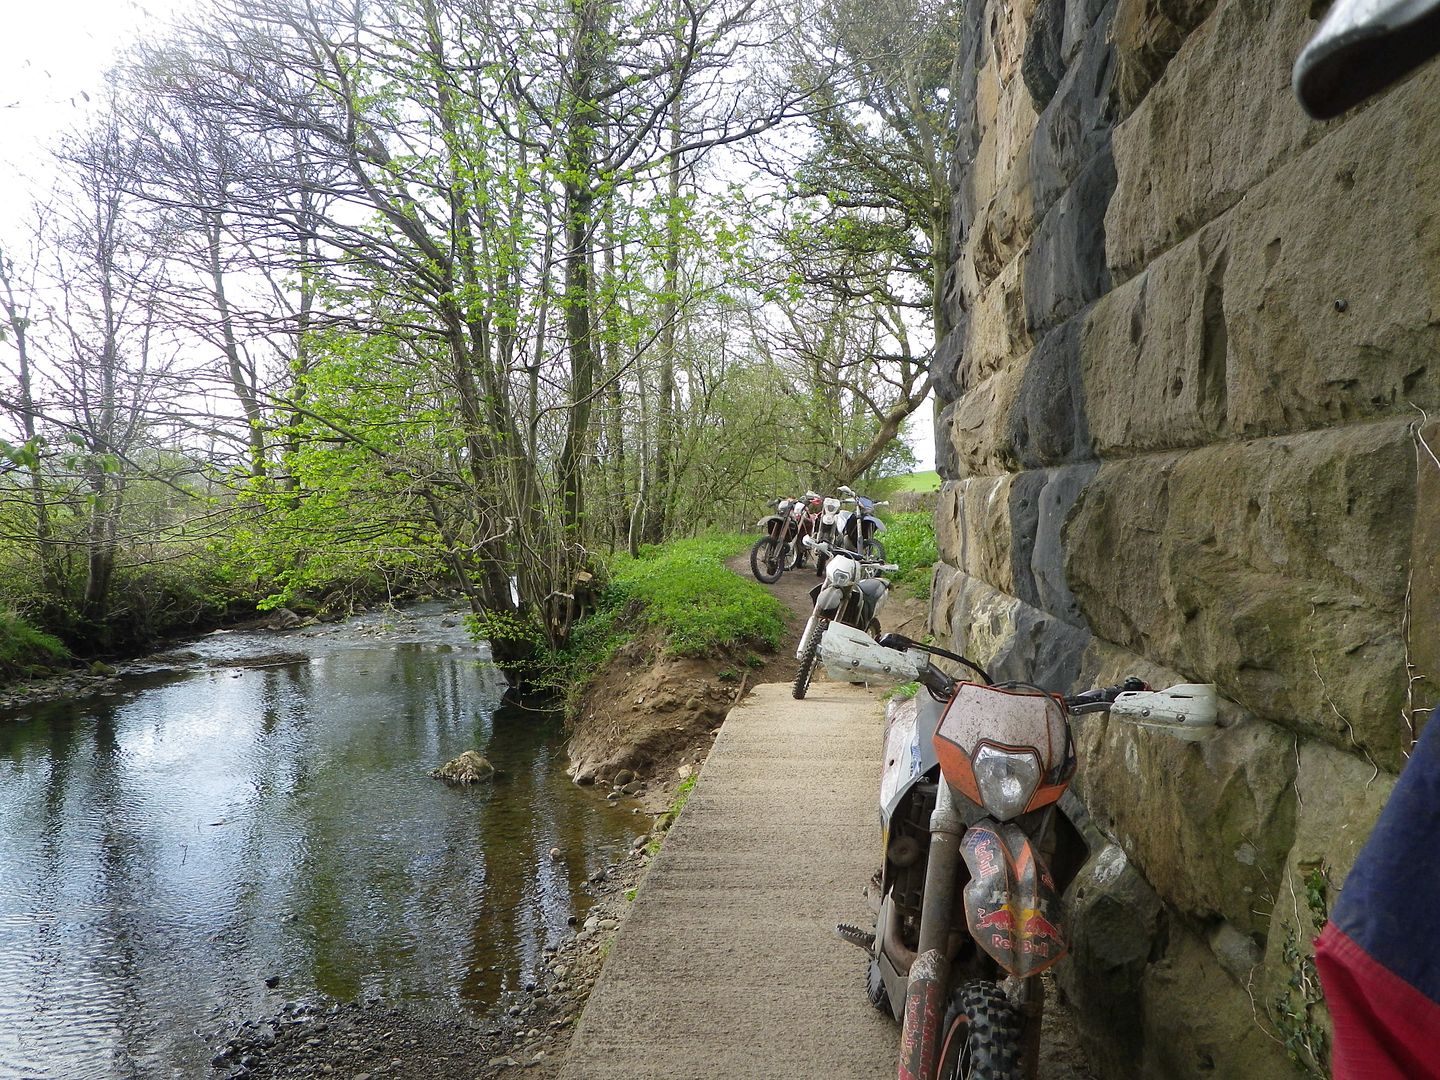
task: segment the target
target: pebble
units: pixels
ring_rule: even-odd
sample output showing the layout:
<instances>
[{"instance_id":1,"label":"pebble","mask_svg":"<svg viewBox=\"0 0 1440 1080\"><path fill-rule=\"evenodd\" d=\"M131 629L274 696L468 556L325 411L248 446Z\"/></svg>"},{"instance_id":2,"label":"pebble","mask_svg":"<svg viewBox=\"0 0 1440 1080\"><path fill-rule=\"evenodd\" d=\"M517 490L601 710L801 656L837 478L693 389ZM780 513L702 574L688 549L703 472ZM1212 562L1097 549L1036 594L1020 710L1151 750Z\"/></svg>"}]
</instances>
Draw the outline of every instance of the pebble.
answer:
<instances>
[{"instance_id":1,"label":"pebble","mask_svg":"<svg viewBox=\"0 0 1440 1080\"><path fill-rule=\"evenodd\" d=\"M512 1067L520 1064L515 1058L508 1056L493 1057L487 1061L487 1067L493 1068L500 1067Z\"/></svg>"}]
</instances>

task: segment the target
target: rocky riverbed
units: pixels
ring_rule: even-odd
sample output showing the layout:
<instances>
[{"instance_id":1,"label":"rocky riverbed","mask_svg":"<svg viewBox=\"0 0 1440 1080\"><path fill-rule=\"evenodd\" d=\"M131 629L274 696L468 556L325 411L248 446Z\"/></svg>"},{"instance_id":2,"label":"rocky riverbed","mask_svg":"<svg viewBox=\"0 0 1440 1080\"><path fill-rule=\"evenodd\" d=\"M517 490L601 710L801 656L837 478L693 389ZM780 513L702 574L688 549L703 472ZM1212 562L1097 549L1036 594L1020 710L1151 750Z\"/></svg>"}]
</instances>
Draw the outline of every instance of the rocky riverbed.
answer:
<instances>
[{"instance_id":1,"label":"rocky riverbed","mask_svg":"<svg viewBox=\"0 0 1440 1080\"><path fill-rule=\"evenodd\" d=\"M587 916L559 945L548 949L537 979L520 990L506 994L492 1012L482 1016L457 1005L388 1002L376 997L354 1002L315 1000L287 1002L272 1015L213 1035L215 1076L232 1080L320 1080L472 1080L523 1076L535 1080L557 1076L572 1030L645 869L670 820L661 813L651 834L639 836L629 855L592 875L586 887L594 902Z\"/></svg>"}]
</instances>

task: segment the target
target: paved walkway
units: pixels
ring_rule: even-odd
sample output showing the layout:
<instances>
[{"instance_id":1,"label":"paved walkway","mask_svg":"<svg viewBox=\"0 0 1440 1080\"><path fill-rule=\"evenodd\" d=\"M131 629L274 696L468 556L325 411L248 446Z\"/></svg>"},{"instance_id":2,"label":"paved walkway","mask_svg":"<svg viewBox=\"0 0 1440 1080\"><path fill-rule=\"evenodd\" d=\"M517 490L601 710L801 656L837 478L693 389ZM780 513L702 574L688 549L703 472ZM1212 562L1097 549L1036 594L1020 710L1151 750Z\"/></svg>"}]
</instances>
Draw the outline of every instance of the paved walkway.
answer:
<instances>
[{"instance_id":1,"label":"paved walkway","mask_svg":"<svg viewBox=\"0 0 1440 1080\"><path fill-rule=\"evenodd\" d=\"M861 889L879 863L877 792L883 706L875 692L817 679L804 703L792 700L789 685L763 684L728 716L704 765L700 781L640 888L577 1026L561 1080L869 1080L895 1076L899 1028L865 1001L863 954L832 934L836 921L872 922Z\"/></svg>"}]
</instances>

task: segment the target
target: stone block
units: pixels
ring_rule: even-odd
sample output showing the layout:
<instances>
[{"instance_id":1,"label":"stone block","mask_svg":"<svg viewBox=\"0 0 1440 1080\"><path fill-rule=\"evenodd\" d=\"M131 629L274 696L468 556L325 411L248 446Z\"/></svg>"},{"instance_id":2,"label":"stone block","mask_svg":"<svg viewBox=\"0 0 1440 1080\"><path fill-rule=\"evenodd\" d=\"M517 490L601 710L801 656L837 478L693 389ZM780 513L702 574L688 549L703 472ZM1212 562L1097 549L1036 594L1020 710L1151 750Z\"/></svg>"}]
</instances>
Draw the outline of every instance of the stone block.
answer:
<instances>
[{"instance_id":1,"label":"stone block","mask_svg":"<svg viewBox=\"0 0 1440 1080\"><path fill-rule=\"evenodd\" d=\"M1009 169L999 183L999 188L988 204L977 211L968 254L973 261L975 277L980 286L988 285L1024 249L1032 234L1035 220L1031 190L1031 171L1028 165L1029 154L1023 154Z\"/></svg>"},{"instance_id":2,"label":"stone block","mask_svg":"<svg viewBox=\"0 0 1440 1080\"><path fill-rule=\"evenodd\" d=\"M1404 731L1399 714L1405 684L1401 630L1414 509L1414 451L1406 424L1391 422L1105 463L1083 491L1066 525L1066 576L1094 633L1201 681L1212 681L1253 714L1350 750L1356 738L1387 768L1398 762Z\"/></svg>"},{"instance_id":3,"label":"stone block","mask_svg":"<svg viewBox=\"0 0 1440 1080\"><path fill-rule=\"evenodd\" d=\"M1087 319L1083 311L1046 334L1021 368L1018 391L1008 406L1004 438L1008 446L1008 457L1027 469L1087 460L1093 455L1082 366L1082 338ZM1006 405L997 400L995 406Z\"/></svg>"},{"instance_id":4,"label":"stone block","mask_svg":"<svg viewBox=\"0 0 1440 1080\"><path fill-rule=\"evenodd\" d=\"M1186 927L1172 926L1165 955L1147 969L1143 980L1141 1021L1146 1035L1139 1075L1144 1080L1276 1080L1296 1074L1283 1046L1256 1022L1252 1003L1245 989L1235 984L1202 938Z\"/></svg>"},{"instance_id":5,"label":"stone block","mask_svg":"<svg viewBox=\"0 0 1440 1080\"><path fill-rule=\"evenodd\" d=\"M996 680L1017 679L1062 691L1073 687L1090 634L1034 608L955 567L942 563L935 574L931 621L937 640L986 667Z\"/></svg>"},{"instance_id":6,"label":"stone block","mask_svg":"<svg viewBox=\"0 0 1440 1080\"><path fill-rule=\"evenodd\" d=\"M1066 894L1072 953L1056 968L1056 979L1081 1020L1081 1035L1090 1060L1105 1077L1135 1077L1143 1050L1145 1031L1136 1021L1141 1012L1141 979L1163 935L1168 918L1158 897L1119 846L1112 844L1095 851Z\"/></svg>"},{"instance_id":7,"label":"stone block","mask_svg":"<svg viewBox=\"0 0 1440 1080\"><path fill-rule=\"evenodd\" d=\"M957 477L991 475L1012 470L1015 464L1011 443L1009 419L1023 384L1025 368L1017 364L990 374L945 412L943 424L936 431L937 442L947 442L952 449Z\"/></svg>"},{"instance_id":8,"label":"stone block","mask_svg":"<svg viewBox=\"0 0 1440 1080\"><path fill-rule=\"evenodd\" d=\"M1204 229L1151 263L1142 273L1112 290L1095 305L1084 327L1082 391L1088 430L1096 453L1103 458L1209 444L1227 431L1227 335L1222 303L1227 254L1225 229L1218 223Z\"/></svg>"},{"instance_id":9,"label":"stone block","mask_svg":"<svg viewBox=\"0 0 1440 1080\"><path fill-rule=\"evenodd\" d=\"M1285 1026L1285 1014L1303 1015L1306 999L1317 999L1318 994L1305 994L1291 979L1308 977L1312 985L1315 977L1307 962L1313 955L1313 941L1343 886L1343 881L1395 785L1396 777L1356 756L1311 740L1301 740L1298 750L1298 766L1295 784L1298 802L1294 843L1270 899L1272 910L1262 970L1256 980L1256 995L1271 1026ZM1310 885L1317 885L1322 905L1311 907ZM1329 1021L1322 1007L1312 1010L1323 1025Z\"/></svg>"},{"instance_id":10,"label":"stone block","mask_svg":"<svg viewBox=\"0 0 1440 1080\"><path fill-rule=\"evenodd\" d=\"M1107 0L1068 0L1065 9L1065 23L1061 48L1062 58L1067 65L1072 64L1076 55L1082 47L1091 29L1105 7Z\"/></svg>"},{"instance_id":11,"label":"stone block","mask_svg":"<svg viewBox=\"0 0 1440 1080\"><path fill-rule=\"evenodd\" d=\"M1113 138L1117 185L1107 213L1108 261L1117 281L1127 279L1160 253L1234 205L1254 185L1326 131L1303 115L1291 89L1291 65L1317 24L1309 18L1310 0L1223 0L1214 14L1186 39L1158 82L1128 117L1116 127Z\"/></svg>"},{"instance_id":12,"label":"stone block","mask_svg":"<svg viewBox=\"0 0 1440 1080\"><path fill-rule=\"evenodd\" d=\"M1254 720L1216 731L1203 740L1191 743L1119 718L1086 715L1074 724L1080 767L1076 783L1091 814L1124 848L1168 906L1198 920L1224 919L1245 933L1264 935L1269 908L1263 901L1279 877L1294 831L1294 735L1271 724Z\"/></svg>"},{"instance_id":13,"label":"stone block","mask_svg":"<svg viewBox=\"0 0 1440 1080\"><path fill-rule=\"evenodd\" d=\"M1026 257L1022 252L995 279L976 294L967 322L967 336L962 349L959 384L962 394L988 376L1029 353L1033 343L1026 321Z\"/></svg>"},{"instance_id":14,"label":"stone block","mask_svg":"<svg viewBox=\"0 0 1440 1080\"><path fill-rule=\"evenodd\" d=\"M1213 9L1215 0L1118 0L1113 27L1113 39L1115 47L1115 70L1110 91L1112 110L1117 121L1129 115L1161 76L1191 30Z\"/></svg>"},{"instance_id":15,"label":"stone block","mask_svg":"<svg viewBox=\"0 0 1440 1080\"><path fill-rule=\"evenodd\" d=\"M1030 567L1035 592L1033 606L1078 628L1088 629L1083 614L1066 578L1063 529L1070 513L1082 492L1099 470L1099 464L1091 462L1070 467L1050 470L1041 474L1044 480L1039 495Z\"/></svg>"},{"instance_id":16,"label":"stone block","mask_svg":"<svg viewBox=\"0 0 1440 1080\"><path fill-rule=\"evenodd\" d=\"M1034 212L1043 215L1077 177L1085 165L1105 149L1112 125L1108 96L1113 67L1110 37L1112 3L1096 14L1080 42L1082 47L1066 71L1055 94L1038 119L1028 160ZM1093 5L1076 1L1069 8L1084 12Z\"/></svg>"},{"instance_id":17,"label":"stone block","mask_svg":"<svg viewBox=\"0 0 1440 1080\"><path fill-rule=\"evenodd\" d=\"M1331 426L1393 416L1418 417L1412 406L1440 407L1440 129L1440 68L1431 67L1254 188L1228 217L1229 263L1223 279L1223 312L1229 340L1229 422L1235 435L1256 435Z\"/></svg>"},{"instance_id":18,"label":"stone block","mask_svg":"<svg viewBox=\"0 0 1440 1080\"><path fill-rule=\"evenodd\" d=\"M1036 109L1044 109L1053 96L1065 72L1065 63L1062 52L1065 23L1065 0L1038 0L1028 27L1021 68L1022 76Z\"/></svg>"},{"instance_id":19,"label":"stone block","mask_svg":"<svg viewBox=\"0 0 1440 1080\"><path fill-rule=\"evenodd\" d=\"M1043 332L1073 315L1112 288L1105 260L1105 211L1115 184L1114 164L1108 151L1102 151L1092 159L1046 214L1033 235L1025 262L1024 283L1025 326L1028 332Z\"/></svg>"}]
</instances>

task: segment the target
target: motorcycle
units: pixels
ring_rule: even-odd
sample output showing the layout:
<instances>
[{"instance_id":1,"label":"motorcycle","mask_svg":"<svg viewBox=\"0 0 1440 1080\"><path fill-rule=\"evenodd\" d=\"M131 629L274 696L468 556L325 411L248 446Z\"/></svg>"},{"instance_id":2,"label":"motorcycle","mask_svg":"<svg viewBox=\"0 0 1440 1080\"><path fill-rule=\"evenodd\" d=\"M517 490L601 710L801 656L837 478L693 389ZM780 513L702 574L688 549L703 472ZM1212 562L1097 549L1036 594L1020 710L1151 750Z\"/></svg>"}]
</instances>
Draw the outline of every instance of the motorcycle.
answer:
<instances>
[{"instance_id":1,"label":"motorcycle","mask_svg":"<svg viewBox=\"0 0 1440 1080\"><path fill-rule=\"evenodd\" d=\"M806 541L808 537L814 536L821 516L822 496L812 491L807 491L792 507L791 514L796 527L795 538L789 545L787 552L786 569L802 568L806 565L810 548Z\"/></svg>"},{"instance_id":2,"label":"motorcycle","mask_svg":"<svg viewBox=\"0 0 1440 1080\"><path fill-rule=\"evenodd\" d=\"M842 485L838 490L848 496L848 500L854 504L854 509L838 511L836 523L836 530L841 545L855 551L859 551L867 557L883 561L887 555L883 543L877 539L878 535L886 531L886 527L873 512L876 508L889 505L888 501L876 501L860 495L850 487Z\"/></svg>"},{"instance_id":3,"label":"motorcycle","mask_svg":"<svg viewBox=\"0 0 1440 1080\"><path fill-rule=\"evenodd\" d=\"M880 632L878 613L888 595L890 582L878 575L899 570L898 566L866 558L858 553L807 537L808 545L823 562L823 581L812 589L810 594L814 607L800 638L796 655L799 665L792 690L794 699L803 699L808 691L823 635L828 625L835 621L878 638Z\"/></svg>"},{"instance_id":4,"label":"motorcycle","mask_svg":"<svg viewBox=\"0 0 1440 1080\"><path fill-rule=\"evenodd\" d=\"M752 573L758 581L769 584L777 582L786 567L786 561L791 558L790 549L798 533L798 524L793 513L797 500L786 498L778 498L766 503L776 511L758 521L757 526L765 532L750 549L750 564Z\"/></svg>"},{"instance_id":5,"label":"motorcycle","mask_svg":"<svg viewBox=\"0 0 1440 1080\"><path fill-rule=\"evenodd\" d=\"M886 725L880 799L884 863L866 891L877 914L874 933L844 924L836 930L868 954L867 992L871 1003L903 1023L899 1080L956 1080L980 1075L994 1080L1035 1080L1044 1003L1042 973L1067 954L1059 898L1090 856L1084 838L1059 805L1077 765L1068 718L1139 698L1133 716L1178 716L1192 729L1214 721L1214 688L1179 686L1155 694L1139 679L1068 698L1024 683L995 684L983 668L961 655L890 633L877 640L849 626L832 622L822 636L821 659L832 676L919 683L911 699L890 708ZM954 678L934 665L935 655L972 671L979 681Z\"/></svg>"}]
</instances>

